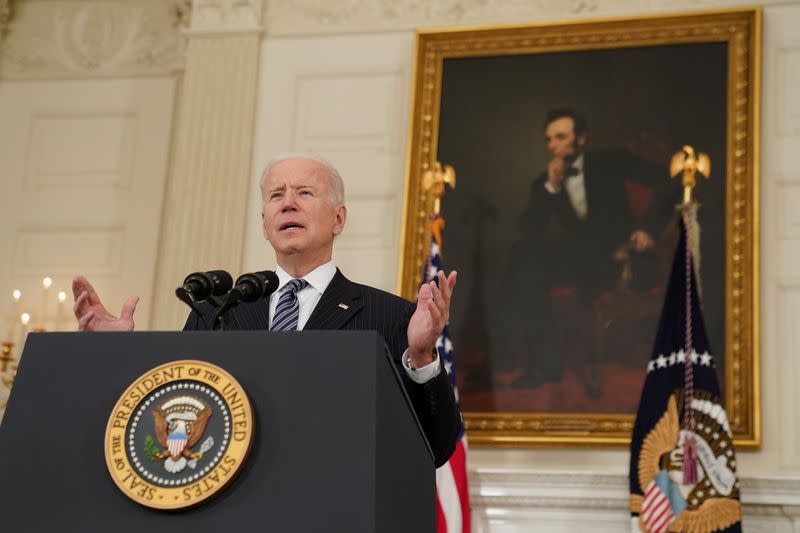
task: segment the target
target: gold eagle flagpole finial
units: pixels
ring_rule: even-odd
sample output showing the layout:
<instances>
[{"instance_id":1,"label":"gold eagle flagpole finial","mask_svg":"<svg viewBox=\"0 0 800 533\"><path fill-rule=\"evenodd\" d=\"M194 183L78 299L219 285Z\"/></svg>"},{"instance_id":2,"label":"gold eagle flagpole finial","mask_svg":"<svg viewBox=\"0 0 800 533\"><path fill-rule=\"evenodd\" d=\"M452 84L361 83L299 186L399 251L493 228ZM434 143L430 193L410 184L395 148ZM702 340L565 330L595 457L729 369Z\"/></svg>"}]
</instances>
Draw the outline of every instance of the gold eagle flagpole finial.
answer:
<instances>
[{"instance_id":1,"label":"gold eagle flagpole finial","mask_svg":"<svg viewBox=\"0 0 800 533\"><path fill-rule=\"evenodd\" d=\"M442 238L441 234L444 227L444 220L439 216L441 208L441 201L446 191L445 185L448 185L451 189L456 187L456 174L454 168L450 165L445 165L443 169L440 162L436 161L431 168L423 173L422 180L422 185L425 198L425 203L426 215L428 215L430 230L440 249L442 248Z\"/></svg>"},{"instance_id":2,"label":"gold eagle flagpole finial","mask_svg":"<svg viewBox=\"0 0 800 533\"><path fill-rule=\"evenodd\" d=\"M433 205L432 214L439 215L441 206L441 200L445 193L445 185L449 185L450 188L455 188L456 184L456 175L455 171L451 165L445 165L443 169L441 162L437 161L433 164L433 168L428 170L423 173L422 180L423 190L427 197L433 200ZM426 202L426 208L430 203Z\"/></svg>"},{"instance_id":3,"label":"gold eagle flagpole finial","mask_svg":"<svg viewBox=\"0 0 800 533\"><path fill-rule=\"evenodd\" d=\"M671 159L669 173L672 179L682 173L683 201L678 208L687 218L690 223L687 227L687 237L689 241L694 262L698 286L698 292L701 292L700 264L701 260L700 249L700 229L697 220L697 213L699 205L694 201L693 190L697 184L697 173L700 173L708 181L711 171L711 163L710 158L706 153L698 152L690 145L684 145L681 150L675 153Z\"/></svg>"},{"instance_id":4,"label":"gold eagle flagpole finial","mask_svg":"<svg viewBox=\"0 0 800 533\"><path fill-rule=\"evenodd\" d=\"M675 178L678 174L682 173L683 201L684 206L692 203L692 192L697 183L696 175L698 172L707 179L710 177L711 163L708 155L704 153L696 153L693 147L685 145L682 149L674 154L671 160L670 167L670 177Z\"/></svg>"}]
</instances>

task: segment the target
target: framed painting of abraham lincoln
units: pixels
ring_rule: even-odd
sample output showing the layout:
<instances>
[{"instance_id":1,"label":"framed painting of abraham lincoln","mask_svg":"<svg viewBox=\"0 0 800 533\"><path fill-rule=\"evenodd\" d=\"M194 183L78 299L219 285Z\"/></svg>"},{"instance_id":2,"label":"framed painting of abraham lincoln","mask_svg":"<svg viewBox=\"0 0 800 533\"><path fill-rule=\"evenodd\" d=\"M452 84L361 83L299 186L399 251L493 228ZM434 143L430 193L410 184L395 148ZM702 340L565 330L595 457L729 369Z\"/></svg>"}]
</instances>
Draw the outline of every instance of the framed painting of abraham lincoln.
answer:
<instances>
[{"instance_id":1,"label":"framed painting of abraham lincoln","mask_svg":"<svg viewBox=\"0 0 800 533\"><path fill-rule=\"evenodd\" d=\"M423 187L422 176L438 162L454 167L459 184L442 199L444 268L459 270L459 286L452 303L450 329L454 344L460 397L470 443L490 445L623 445L628 442L656 330L678 231L676 208L683 196L679 180L669 179L670 157L687 144L711 156L711 178L698 184L702 297L704 315L731 424L739 447L759 446L758 364L758 179L757 174L760 11L734 11L550 25L423 32L418 35L400 283L403 296L415 297L426 257L431 201Z\"/></svg>"}]
</instances>

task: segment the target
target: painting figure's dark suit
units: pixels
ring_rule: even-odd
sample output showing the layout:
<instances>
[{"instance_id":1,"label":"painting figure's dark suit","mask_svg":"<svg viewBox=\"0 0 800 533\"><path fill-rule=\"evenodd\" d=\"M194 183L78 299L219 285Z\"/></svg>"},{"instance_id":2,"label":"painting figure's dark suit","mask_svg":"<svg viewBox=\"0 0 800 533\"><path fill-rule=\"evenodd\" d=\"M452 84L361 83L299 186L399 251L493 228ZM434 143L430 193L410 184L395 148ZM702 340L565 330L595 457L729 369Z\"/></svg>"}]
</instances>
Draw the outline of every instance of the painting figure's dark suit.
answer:
<instances>
[{"instance_id":1,"label":"painting figure's dark suit","mask_svg":"<svg viewBox=\"0 0 800 533\"><path fill-rule=\"evenodd\" d=\"M588 210L584 219L579 218L563 183L558 193L551 193L544 187L548 176L545 172L536 178L531 187L528 206L521 220L521 239L518 252L523 258L536 256L537 263L541 265L544 279L549 287L572 287L584 289L603 289L613 285L615 274L613 250L627 240L634 229L626 194L625 177L630 171L624 158L615 153L586 153L584 157L584 186ZM565 181L571 179L568 171Z\"/></svg>"},{"instance_id":2,"label":"painting figure's dark suit","mask_svg":"<svg viewBox=\"0 0 800 533\"><path fill-rule=\"evenodd\" d=\"M453 392L444 369L434 378L423 384L413 382L402 367L401 357L407 348L407 330L410 318L415 311L415 304L386 292L350 281L338 270L314 309L303 329L308 330L376 330L383 337L402 378L414 409L434 453L436 466L440 466L448 460L454 449L461 423ZM269 303L266 298L254 303L244 303L234 308L226 318L226 330L269 330ZM205 310L212 311L209 305L204 311L204 318L193 312L188 317L184 330L205 330Z\"/></svg>"},{"instance_id":3,"label":"painting figure's dark suit","mask_svg":"<svg viewBox=\"0 0 800 533\"><path fill-rule=\"evenodd\" d=\"M655 236L653 210L648 210L648 216L637 220L631 207L631 185L651 190L651 202L657 194L659 169L624 152L611 151L583 153L583 181L587 210L584 217L579 216L568 195L566 183L574 173L569 168L559 191L551 192L546 188L547 172L540 174L532 183L527 206L521 218L520 237L511 248L506 278L511 289L506 297L509 320L505 327L505 364L509 369L524 363L528 378L522 382L527 386L561 379L564 368L580 366L591 351L595 301L605 292L615 290L622 267L614 253L628 242L634 230L641 229Z\"/></svg>"}]
</instances>

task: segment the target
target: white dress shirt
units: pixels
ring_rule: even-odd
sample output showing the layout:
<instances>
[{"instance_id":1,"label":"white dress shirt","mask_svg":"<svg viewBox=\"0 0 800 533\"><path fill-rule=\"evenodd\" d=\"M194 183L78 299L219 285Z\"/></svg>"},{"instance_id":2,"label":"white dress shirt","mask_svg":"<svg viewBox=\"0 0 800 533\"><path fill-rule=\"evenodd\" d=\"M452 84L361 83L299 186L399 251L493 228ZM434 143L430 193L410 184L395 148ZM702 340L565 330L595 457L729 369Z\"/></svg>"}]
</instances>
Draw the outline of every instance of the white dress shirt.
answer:
<instances>
[{"instance_id":1,"label":"white dress shirt","mask_svg":"<svg viewBox=\"0 0 800 533\"><path fill-rule=\"evenodd\" d=\"M583 154L580 154L575 160L571 166L573 172L567 176L564 181L564 185L568 196L578 218L582 220L586 219L588 213L583 166L584 160ZM556 194L560 192L560 188L553 187L549 182L545 182L545 188L552 194Z\"/></svg>"},{"instance_id":2,"label":"white dress shirt","mask_svg":"<svg viewBox=\"0 0 800 533\"><path fill-rule=\"evenodd\" d=\"M302 330L320 299L322 295L336 274L336 267L332 260L315 269L303 277L308 284L296 293L299 305L298 330ZM403 368L414 382L422 384L437 376L441 370L438 358L428 365L413 370L408 367L408 349L402 355ZM280 294L286 284L293 279L285 270L278 266L276 272L278 279L278 289L270 295L269 304L269 326L271 327Z\"/></svg>"},{"instance_id":3,"label":"white dress shirt","mask_svg":"<svg viewBox=\"0 0 800 533\"><path fill-rule=\"evenodd\" d=\"M309 284L296 293L299 305L298 330L302 330L321 297L335 275L337 266L331 261L318 267L302 278ZM277 290L270 295L269 306L269 323L270 329L280 295L286 284L293 279L285 270L278 266L276 272L279 281Z\"/></svg>"}]
</instances>

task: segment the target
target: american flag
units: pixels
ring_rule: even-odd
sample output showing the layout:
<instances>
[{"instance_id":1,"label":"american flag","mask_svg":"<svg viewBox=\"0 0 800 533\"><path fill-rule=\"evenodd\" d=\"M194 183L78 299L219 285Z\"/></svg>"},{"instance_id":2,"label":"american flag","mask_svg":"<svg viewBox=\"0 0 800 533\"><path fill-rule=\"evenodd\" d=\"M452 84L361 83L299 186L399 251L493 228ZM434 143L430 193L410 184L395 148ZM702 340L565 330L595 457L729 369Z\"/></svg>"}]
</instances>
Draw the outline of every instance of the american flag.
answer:
<instances>
[{"instance_id":1,"label":"american flag","mask_svg":"<svg viewBox=\"0 0 800 533\"><path fill-rule=\"evenodd\" d=\"M470 512L466 461L467 441L463 428L454 452L448 462L436 470L437 492L437 533L470 533ZM443 363L454 391L457 403L459 399L456 383L453 346L450 338L448 325L446 325L437 340L437 352ZM436 236L432 236L429 255L423 277L425 282L437 279L437 275L441 268L440 242L437 242Z\"/></svg>"}]
</instances>

